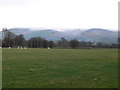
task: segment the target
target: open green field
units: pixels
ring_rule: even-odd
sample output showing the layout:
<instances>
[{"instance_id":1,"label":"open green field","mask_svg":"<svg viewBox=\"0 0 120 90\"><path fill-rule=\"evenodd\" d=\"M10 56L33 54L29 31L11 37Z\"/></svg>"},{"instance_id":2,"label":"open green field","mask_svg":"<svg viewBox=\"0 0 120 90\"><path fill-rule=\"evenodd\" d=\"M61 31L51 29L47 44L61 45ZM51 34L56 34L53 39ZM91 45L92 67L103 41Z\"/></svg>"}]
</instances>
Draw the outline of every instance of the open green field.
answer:
<instances>
[{"instance_id":1,"label":"open green field","mask_svg":"<svg viewBox=\"0 0 120 90\"><path fill-rule=\"evenodd\" d=\"M51 50L45 49L26 49L28 50L9 49L5 48L7 49L2 49L3 51L3 62L2 60L3 66L3 88L117 88L118 86L118 53L117 49L49 49Z\"/></svg>"}]
</instances>

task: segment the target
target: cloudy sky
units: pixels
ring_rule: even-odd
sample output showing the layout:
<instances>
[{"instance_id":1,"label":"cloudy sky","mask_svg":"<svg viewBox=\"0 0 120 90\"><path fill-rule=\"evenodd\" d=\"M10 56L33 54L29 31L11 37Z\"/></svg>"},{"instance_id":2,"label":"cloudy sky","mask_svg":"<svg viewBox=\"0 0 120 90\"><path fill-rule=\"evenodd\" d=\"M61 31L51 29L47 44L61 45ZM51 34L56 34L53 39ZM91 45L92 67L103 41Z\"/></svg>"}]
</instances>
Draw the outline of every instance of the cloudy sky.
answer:
<instances>
[{"instance_id":1,"label":"cloudy sky","mask_svg":"<svg viewBox=\"0 0 120 90\"><path fill-rule=\"evenodd\" d=\"M118 1L120 0L0 0L0 30L4 27L11 28L18 27L37 28L52 28L63 29L61 28L67 29L78 28L82 29L97 28L102 28L106 29L117 30L118 28Z\"/></svg>"}]
</instances>

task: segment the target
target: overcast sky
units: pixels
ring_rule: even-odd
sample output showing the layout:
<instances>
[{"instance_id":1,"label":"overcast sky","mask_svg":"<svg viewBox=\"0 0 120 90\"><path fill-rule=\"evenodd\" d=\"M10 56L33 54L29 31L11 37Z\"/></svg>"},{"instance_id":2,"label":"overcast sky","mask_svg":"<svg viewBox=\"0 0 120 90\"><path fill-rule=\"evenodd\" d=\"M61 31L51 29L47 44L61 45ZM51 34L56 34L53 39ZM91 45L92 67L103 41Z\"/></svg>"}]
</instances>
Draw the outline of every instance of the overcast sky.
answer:
<instances>
[{"instance_id":1,"label":"overcast sky","mask_svg":"<svg viewBox=\"0 0 120 90\"><path fill-rule=\"evenodd\" d=\"M12 28L17 27L36 28L52 28L63 29L61 28L67 29L78 28L82 29L97 28L109 29L113 30L117 30L118 28L118 1L120 0L0 0L0 31L3 27Z\"/></svg>"}]
</instances>

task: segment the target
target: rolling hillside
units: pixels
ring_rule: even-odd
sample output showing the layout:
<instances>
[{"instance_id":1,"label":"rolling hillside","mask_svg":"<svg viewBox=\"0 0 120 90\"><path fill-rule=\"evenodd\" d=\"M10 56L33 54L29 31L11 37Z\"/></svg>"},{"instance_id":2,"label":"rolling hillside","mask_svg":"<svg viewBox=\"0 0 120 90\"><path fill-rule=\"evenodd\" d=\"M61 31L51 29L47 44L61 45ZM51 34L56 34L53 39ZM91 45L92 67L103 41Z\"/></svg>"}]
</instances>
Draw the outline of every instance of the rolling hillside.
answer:
<instances>
[{"instance_id":1,"label":"rolling hillside","mask_svg":"<svg viewBox=\"0 0 120 90\"><path fill-rule=\"evenodd\" d=\"M114 43L118 42L117 41L118 36L118 32L117 31L105 30L107 29L94 28L86 30L75 29L71 30L59 31L51 29L46 29L34 30L36 31L29 29L31 28L10 28L12 29L8 29L18 35L21 34L23 34L25 38L26 39L30 39L32 37L42 37L48 40L58 40L62 38L62 37L68 39L66 40L77 39L81 41L86 41L99 42Z\"/></svg>"}]
</instances>

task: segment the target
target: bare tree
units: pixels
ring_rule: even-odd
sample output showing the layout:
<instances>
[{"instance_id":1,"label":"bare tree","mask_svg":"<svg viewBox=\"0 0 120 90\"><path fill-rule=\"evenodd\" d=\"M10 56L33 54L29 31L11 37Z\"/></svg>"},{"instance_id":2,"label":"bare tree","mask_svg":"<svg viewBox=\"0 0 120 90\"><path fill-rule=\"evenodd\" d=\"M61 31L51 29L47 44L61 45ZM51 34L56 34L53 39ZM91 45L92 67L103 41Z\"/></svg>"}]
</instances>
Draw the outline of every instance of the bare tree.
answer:
<instances>
[{"instance_id":1,"label":"bare tree","mask_svg":"<svg viewBox=\"0 0 120 90\"><path fill-rule=\"evenodd\" d=\"M21 35L23 34L19 35L14 38L14 43L15 41L14 45L17 46L25 46L25 39L23 35Z\"/></svg>"},{"instance_id":2,"label":"bare tree","mask_svg":"<svg viewBox=\"0 0 120 90\"><path fill-rule=\"evenodd\" d=\"M15 33L11 32L6 28L3 28L2 32L2 36L3 42L2 43L3 45L1 46L6 47L13 47L14 45L14 37L16 36Z\"/></svg>"},{"instance_id":3,"label":"bare tree","mask_svg":"<svg viewBox=\"0 0 120 90\"><path fill-rule=\"evenodd\" d=\"M76 39L72 40L70 40L70 45L73 49L74 48L79 46L79 41Z\"/></svg>"}]
</instances>

